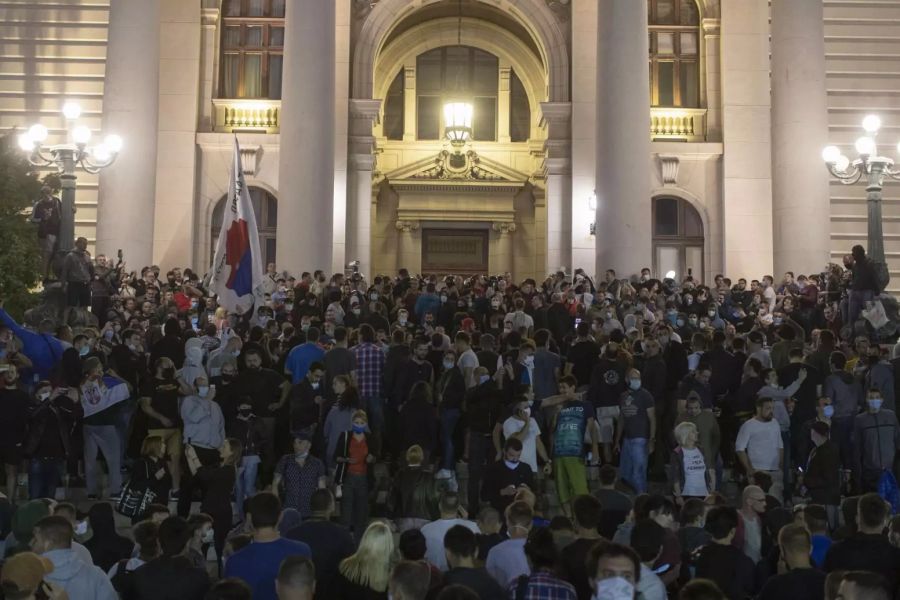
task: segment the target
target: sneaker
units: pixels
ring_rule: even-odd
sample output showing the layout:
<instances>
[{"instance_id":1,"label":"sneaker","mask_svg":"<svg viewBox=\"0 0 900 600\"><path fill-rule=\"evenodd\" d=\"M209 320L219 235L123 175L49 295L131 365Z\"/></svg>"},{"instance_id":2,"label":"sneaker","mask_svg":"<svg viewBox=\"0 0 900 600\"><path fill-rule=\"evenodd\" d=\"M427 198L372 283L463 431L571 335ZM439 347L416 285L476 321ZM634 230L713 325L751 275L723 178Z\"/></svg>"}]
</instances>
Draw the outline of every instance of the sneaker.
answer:
<instances>
[{"instance_id":1,"label":"sneaker","mask_svg":"<svg viewBox=\"0 0 900 600\"><path fill-rule=\"evenodd\" d=\"M440 469L435 476L436 479L452 479L453 475L449 469Z\"/></svg>"},{"instance_id":2,"label":"sneaker","mask_svg":"<svg viewBox=\"0 0 900 600\"><path fill-rule=\"evenodd\" d=\"M170 490L169 496L169 500L172 501L176 501L179 499L180 495L180 490Z\"/></svg>"}]
</instances>

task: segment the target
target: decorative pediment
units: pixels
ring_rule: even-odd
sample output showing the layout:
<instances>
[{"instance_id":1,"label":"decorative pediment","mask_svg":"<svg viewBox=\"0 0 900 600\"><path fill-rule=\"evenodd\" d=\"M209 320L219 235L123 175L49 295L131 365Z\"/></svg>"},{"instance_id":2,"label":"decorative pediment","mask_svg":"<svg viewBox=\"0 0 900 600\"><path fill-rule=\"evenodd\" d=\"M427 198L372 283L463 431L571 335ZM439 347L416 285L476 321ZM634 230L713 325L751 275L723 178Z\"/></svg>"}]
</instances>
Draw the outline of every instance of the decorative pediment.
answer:
<instances>
[{"instance_id":1,"label":"decorative pediment","mask_svg":"<svg viewBox=\"0 0 900 600\"><path fill-rule=\"evenodd\" d=\"M489 188L496 191L503 190L513 191L523 188L528 182L528 176L493 160L480 156L473 150L463 153L455 153L443 149L437 156L424 159L397 169L385 176L392 186L407 189L429 189L463 187L468 189L477 188Z\"/></svg>"}]
</instances>

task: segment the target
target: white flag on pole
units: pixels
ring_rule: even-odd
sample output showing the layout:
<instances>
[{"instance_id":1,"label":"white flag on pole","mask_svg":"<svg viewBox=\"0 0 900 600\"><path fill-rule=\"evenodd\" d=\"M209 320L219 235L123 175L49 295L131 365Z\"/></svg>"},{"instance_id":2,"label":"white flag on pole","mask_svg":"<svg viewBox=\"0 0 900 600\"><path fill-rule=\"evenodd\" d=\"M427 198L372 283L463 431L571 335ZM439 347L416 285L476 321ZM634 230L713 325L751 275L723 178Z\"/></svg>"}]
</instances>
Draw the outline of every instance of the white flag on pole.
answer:
<instances>
[{"instance_id":1,"label":"white flag on pole","mask_svg":"<svg viewBox=\"0 0 900 600\"><path fill-rule=\"evenodd\" d=\"M233 163L227 201L212 267L209 290L218 296L218 303L228 311L241 314L264 302L263 282L265 272L263 268L256 220L249 192L245 182L238 140L235 136Z\"/></svg>"}]
</instances>

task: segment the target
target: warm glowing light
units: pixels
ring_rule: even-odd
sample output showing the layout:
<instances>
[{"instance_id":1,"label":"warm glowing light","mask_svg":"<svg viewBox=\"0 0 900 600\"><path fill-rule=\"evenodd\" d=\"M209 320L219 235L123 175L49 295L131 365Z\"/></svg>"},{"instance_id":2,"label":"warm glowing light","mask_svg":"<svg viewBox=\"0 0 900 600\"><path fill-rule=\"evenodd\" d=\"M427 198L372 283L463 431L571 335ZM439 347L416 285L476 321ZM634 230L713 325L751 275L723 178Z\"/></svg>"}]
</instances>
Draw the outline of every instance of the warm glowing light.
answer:
<instances>
[{"instance_id":1,"label":"warm glowing light","mask_svg":"<svg viewBox=\"0 0 900 600\"><path fill-rule=\"evenodd\" d=\"M32 125L28 131L28 135L33 142L41 143L45 141L48 135L48 131L46 127L40 124Z\"/></svg>"},{"instance_id":2,"label":"warm glowing light","mask_svg":"<svg viewBox=\"0 0 900 600\"><path fill-rule=\"evenodd\" d=\"M80 105L76 102L72 101L67 101L63 106L62 111L66 119L70 120L74 120L79 118L82 110Z\"/></svg>"},{"instance_id":3,"label":"warm glowing light","mask_svg":"<svg viewBox=\"0 0 900 600\"><path fill-rule=\"evenodd\" d=\"M104 145L108 148L111 153L117 153L122 150L123 145L123 141L121 137L114 134L109 134L104 140Z\"/></svg>"},{"instance_id":4,"label":"warm glowing light","mask_svg":"<svg viewBox=\"0 0 900 600\"><path fill-rule=\"evenodd\" d=\"M850 159L844 155L840 155L834 165L836 170L840 172L846 171L850 165Z\"/></svg>"},{"instance_id":5,"label":"warm glowing light","mask_svg":"<svg viewBox=\"0 0 900 600\"><path fill-rule=\"evenodd\" d=\"M668 279L673 279L676 277L676 273L674 270L670 270L665 274L665 278Z\"/></svg>"},{"instance_id":6,"label":"warm glowing light","mask_svg":"<svg viewBox=\"0 0 900 600\"><path fill-rule=\"evenodd\" d=\"M876 115L868 115L863 119L862 124L865 131L870 134L876 134L881 127L882 123L880 118Z\"/></svg>"},{"instance_id":7,"label":"warm glowing light","mask_svg":"<svg viewBox=\"0 0 900 600\"><path fill-rule=\"evenodd\" d=\"M870 156L874 154L875 148L875 143L872 137L864 136L856 140L855 145L856 150L860 155L865 156Z\"/></svg>"},{"instance_id":8,"label":"warm glowing light","mask_svg":"<svg viewBox=\"0 0 900 600\"><path fill-rule=\"evenodd\" d=\"M822 157L825 162L829 164L834 164L838 159L841 155L841 150L837 147L832 145L827 147L823 149L822 153Z\"/></svg>"},{"instance_id":9,"label":"warm glowing light","mask_svg":"<svg viewBox=\"0 0 900 600\"><path fill-rule=\"evenodd\" d=\"M473 110L473 104L465 102L449 102L444 107L445 134L453 145L463 145L470 137L472 132Z\"/></svg>"},{"instance_id":10,"label":"warm glowing light","mask_svg":"<svg viewBox=\"0 0 900 600\"><path fill-rule=\"evenodd\" d=\"M23 150L29 152L34 149L34 142L28 133L24 133L19 135L17 139L19 147Z\"/></svg>"},{"instance_id":11,"label":"warm glowing light","mask_svg":"<svg viewBox=\"0 0 900 600\"><path fill-rule=\"evenodd\" d=\"M108 148L104 143L91 149L91 154L94 159L99 162L102 163L108 162L111 159L112 153L109 147Z\"/></svg>"},{"instance_id":12,"label":"warm glowing light","mask_svg":"<svg viewBox=\"0 0 900 600\"><path fill-rule=\"evenodd\" d=\"M85 145L90 141L92 134L91 130L87 126L81 125L72 130L72 138L75 143L81 145Z\"/></svg>"}]
</instances>

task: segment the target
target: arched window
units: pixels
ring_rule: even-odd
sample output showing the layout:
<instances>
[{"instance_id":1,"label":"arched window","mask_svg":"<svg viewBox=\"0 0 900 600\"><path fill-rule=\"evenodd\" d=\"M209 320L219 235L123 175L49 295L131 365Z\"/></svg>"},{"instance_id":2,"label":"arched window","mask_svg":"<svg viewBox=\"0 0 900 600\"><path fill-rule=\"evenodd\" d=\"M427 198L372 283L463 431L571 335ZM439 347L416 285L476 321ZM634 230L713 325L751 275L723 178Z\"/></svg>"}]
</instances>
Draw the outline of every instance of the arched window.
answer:
<instances>
[{"instance_id":1,"label":"arched window","mask_svg":"<svg viewBox=\"0 0 900 600\"><path fill-rule=\"evenodd\" d=\"M443 137L443 105L449 100L461 98L472 102L474 111L472 139L479 141L495 141L497 137L497 109L499 78L499 65L497 57L479 49L463 46L451 46L434 49L417 56L416 84L417 102L417 138L421 140L437 140Z\"/></svg>"},{"instance_id":2,"label":"arched window","mask_svg":"<svg viewBox=\"0 0 900 600\"><path fill-rule=\"evenodd\" d=\"M275 263L276 255L277 199L264 189L250 186L249 190L256 220L260 246L264 258L263 267L269 263ZM227 196L223 196L217 204L213 212L211 228L211 242L210 260L214 260L214 255L222 225L225 207L227 202Z\"/></svg>"},{"instance_id":3,"label":"arched window","mask_svg":"<svg viewBox=\"0 0 900 600\"><path fill-rule=\"evenodd\" d=\"M281 92L284 34L285 0L224 0L222 21L220 97L229 99L246 98L281 99Z\"/></svg>"},{"instance_id":4,"label":"arched window","mask_svg":"<svg viewBox=\"0 0 900 600\"><path fill-rule=\"evenodd\" d=\"M697 280L702 280L704 275L704 233L702 220L696 209L683 199L672 197L654 198L652 205L654 272L660 278L673 271L677 280L689 274Z\"/></svg>"},{"instance_id":5,"label":"arched window","mask_svg":"<svg viewBox=\"0 0 900 600\"><path fill-rule=\"evenodd\" d=\"M651 102L652 106L696 108L700 107L700 84L699 51L700 33L699 10L695 0L647 0L649 12Z\"/></svg>"},{"instance_id":6,"label":"arched window","mask_svg":"<svg viewBox=\"0 0 900 600\"><path fill-rule=\"evenodd\" d=\"M510 137L512 142L525 142L530 138L531 116L530 103L524 85L514 70L512 70L510 80Z\"/></svg>"},{"instance_id":7,"label":"arched window","mask_svg":"<svg viewBox=\"0 0 900 600\"><path fill-rule=\"evenodd\" d=\"M397 75L389 88L385 102L383 125L384 136L389 140L402 140L404 132L405 106L405 72L402 68Z\"/></svg>"}]
</instances>

